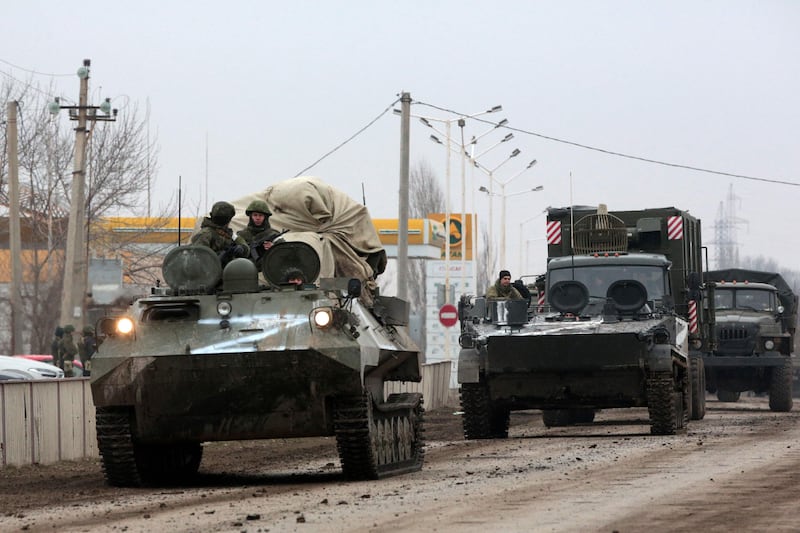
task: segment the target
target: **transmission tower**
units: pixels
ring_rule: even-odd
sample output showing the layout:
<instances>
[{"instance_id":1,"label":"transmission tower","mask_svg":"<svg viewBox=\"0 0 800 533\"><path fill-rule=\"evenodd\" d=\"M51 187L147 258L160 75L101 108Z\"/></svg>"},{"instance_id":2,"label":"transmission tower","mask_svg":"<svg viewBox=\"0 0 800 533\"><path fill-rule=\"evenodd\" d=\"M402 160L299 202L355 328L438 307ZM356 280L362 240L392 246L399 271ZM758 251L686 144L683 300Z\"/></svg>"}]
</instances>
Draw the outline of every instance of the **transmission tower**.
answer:
<instances>
[{"instance_id":1,"label":"transmission tower","mask_svg":"<svg viewBox=\"0 0 800 533\"><path fill-rule=\"evenodd\" d=\"M734 194L732 184L730 184L726 199L720 202L714 224L715 238L710 244L715 245L715 259L716 268L720 269L741 267L739 260L739 251L737 237L737 227L746 224L748 221L737 216L737 208L742 200Z\"/></svg>"}]
</instances>

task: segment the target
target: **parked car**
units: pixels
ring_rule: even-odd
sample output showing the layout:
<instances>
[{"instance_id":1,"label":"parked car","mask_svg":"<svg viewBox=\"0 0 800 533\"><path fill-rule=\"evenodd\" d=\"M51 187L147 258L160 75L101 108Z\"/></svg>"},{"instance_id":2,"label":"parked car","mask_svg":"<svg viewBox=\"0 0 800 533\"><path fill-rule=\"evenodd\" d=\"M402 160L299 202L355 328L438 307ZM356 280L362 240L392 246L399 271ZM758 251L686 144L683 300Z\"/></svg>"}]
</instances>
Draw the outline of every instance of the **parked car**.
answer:
<instances>
[{"instance_id":1,"label":"parked car","mask_svg":"<svg viewBox=\"0 0 800 533\"><path fill-rule=\"evenodd\" d=\"M25 354L21 355L16 355L13 357L24 358L53 365L53 356L49 354ZM79 377L84 375L85 371L83 363L77 358L72 360L73 366L73 374L66 377Z\"/></svg>"},{"instance_id":2,"label":"parked car","mask_svg":"<svg viewBox=\"0 0 800 533\"><path fill-rule=\"evenodd\" d=\"M0 380L24 379L28 380L35 379L65 378L64 371L53 365L43 362L23 357L1 355L0 358Z\"/></svg>"}]
</instances>

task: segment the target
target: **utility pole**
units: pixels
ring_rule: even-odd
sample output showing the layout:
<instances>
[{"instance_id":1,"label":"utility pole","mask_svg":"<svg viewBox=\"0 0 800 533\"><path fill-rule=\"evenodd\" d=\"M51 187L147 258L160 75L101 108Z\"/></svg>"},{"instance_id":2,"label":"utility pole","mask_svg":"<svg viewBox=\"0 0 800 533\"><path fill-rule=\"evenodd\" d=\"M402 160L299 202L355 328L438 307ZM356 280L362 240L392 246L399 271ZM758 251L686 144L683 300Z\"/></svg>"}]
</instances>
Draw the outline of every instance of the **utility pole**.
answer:
<instances>
[{"instance_id":1,"label":"utility pole","mask_svg":"<svg viewBox=\"0 0 800 533\"><path fill-rule=\"evenodd\" d=\"M398 241L397 254L397 268L398 272L397 295L400 299L407 300L407 283L409 266L408 259L408 228L409 206L409 171L410 149L410 108L411 98L410 93L401 92L401 147L399 189Z\"/></svg>"},{"instance_id":2,"label":"utility pole","mask_svg":"<svg viewBox=\"0 0 800 533\"><path fill-rule=\"evenodd\" d=\"M49 105L50 112L56 114L63 108L69 109L70 119L77 121L74 155L74 166L71 190L70 215L68 223L60 320L61 325L72 324L78 332L85 326L85 302L87 295L87 264L88 254L85 249L86 219L85 205L86 153L87 142L91 131L87 126L88 122L103 121L112 121L116 119L117 109L113 109L113 117L110 113L111 109L110 99L106 99L101 106L89 106L87 102L90 60L86 58L77 73L80 80L79 102L78 106L63 106L57 99ZM101 111L103 115L97 115L97 110Z\"/></svg>"},{"instance_id":3,"label":"utility pole","mask_svg":"<svg viewBox=\"0 0 800 533\"><path fill-rule=\"evenodd\" d=\"M20 201L18 167L18 140L17 117L18 101L9 101L7 105L7 134L8 142L7 147L9 170L9 242L11 262L11 283L10 295L12 335L11 340L12 354L19 354L23 353L22 325L24 318L20 289L22 285L20 218Z\"/></svg>"}]
</instances>

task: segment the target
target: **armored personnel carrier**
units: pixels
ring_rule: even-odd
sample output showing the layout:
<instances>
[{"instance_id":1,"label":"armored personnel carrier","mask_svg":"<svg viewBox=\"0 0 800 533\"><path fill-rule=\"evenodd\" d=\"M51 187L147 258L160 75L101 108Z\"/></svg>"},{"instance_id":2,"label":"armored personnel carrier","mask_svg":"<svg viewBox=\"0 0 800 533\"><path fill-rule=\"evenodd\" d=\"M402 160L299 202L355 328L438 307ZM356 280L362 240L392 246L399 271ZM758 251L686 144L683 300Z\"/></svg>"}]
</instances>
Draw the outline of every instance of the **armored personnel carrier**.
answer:
<instances>
[{"instance_id":1,"label":"armored personnel carrier","mask_svg":"<svg viewBox=\"0 0 800 533\"><path fill-rule=\"evenodd\" d=\"M372 226L365 209L318 181L298 180L274 186L263 194L272 211L274 224L289 232L265 254L260 273L250 259L234 259L222 270L219 258L209 247L178 246L165 257L162 268L166 286L155 287L149 296L136 300L125 315L102 319L98 328L105 339L93 359L91 386L97 413L97 436L106 482L117 487L182 483L198 471L205 442L230 440L335 436L343 474L350 479L373 479L420 469L423 461L423 407L420 393L383 394L385 381L420 381L420 353L408 333L408 304L396 298L383 296L371 287L385 262L385 252L373 245L377 238L345 234L340 224L353 229L352 219L343 223L321 211L365 218L364 227ZM309 231L314 218L334 233ZM301 271L303 284L284 283L288 272L294 277Z\"/></svg>"},{"instance_id":2,"label":"armored personnel carrier","mask_svg":"<svg viewBox=\"0 0 800 533\"><path fill-rule=\"evenodd\" d=\"M793 368L792 353L797 317L797 297L780 274L746 269L727 269L707 272L704 279L715 282L716 348L704 353L704 363L707 370L707 389L724 402L737 402L742 392L769 393L769 408L774 411L791 411L793 404Z\"/></svg>"},{"instance_id":3,"label":"armored personnel carrier","mask_svg":"<svg viewBox=\"0 0 800 533\"><path fill-rule=\"evenodd\" d=\"M673 434L686 426L689 419L703 419L705 412L705 386L701 351L709 331L698 306L701 296L700 222L687 213L674 208L609 213L602 208L549 209L548 216L548 262L545 283L546 302L529 313L524 301L498 300L466 296L460 302L461 333L458 372L466 438L506 437L511 410L541 409L547 427L590 422L599 408L648 407L651 434Z\"/></svg>"}]
</instances>

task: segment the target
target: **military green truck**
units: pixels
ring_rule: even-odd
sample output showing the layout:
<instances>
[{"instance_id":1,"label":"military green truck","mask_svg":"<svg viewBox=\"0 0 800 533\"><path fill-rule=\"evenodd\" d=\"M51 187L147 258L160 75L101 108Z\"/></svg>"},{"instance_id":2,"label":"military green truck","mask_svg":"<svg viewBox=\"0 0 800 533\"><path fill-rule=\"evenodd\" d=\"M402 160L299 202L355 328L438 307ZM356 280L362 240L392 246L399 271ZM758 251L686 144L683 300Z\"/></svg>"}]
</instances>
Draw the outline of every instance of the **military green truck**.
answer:
<instances>
[{"instance_id":1,"label":"military green truck","mask_svg":"<svg viewBox=\"0 0 800 533\"><path fill-rule=\"evenodd\" d=\"M651 434L673 434L686 427L688 419L702 419L705 414L705 384L701 348L710 343L708 322L714 315L702 307L701 222L686 212L673 207L609 213L602 206L549 209L547 222L548 260L545 282L546 305L536 307L532 317L525 311L525 302L464 296L459 300L461 328L458 368L465 438L506 438L511 410L541 409L546 426L556 426L593 421L597 409L648 407Z\"/></svg>"},{"instance_id":2,"label":"military green truck","mask_svg":"<svg viewBox=\"0 0 800 533\"><path fill-rule=\"evenodd\" d=\"M724 402L737 402L742 392L769 393L769 406L772 411L784 412L792 410L793 362L792 351L797 320L797 307L798 299L782 276L776 273L734 268L707 272L705 278L707 282L715 282L714 306L716 310L716 348L704 353L704 363L707 370L707 390Z\"/></svg>"}]
</instances>

